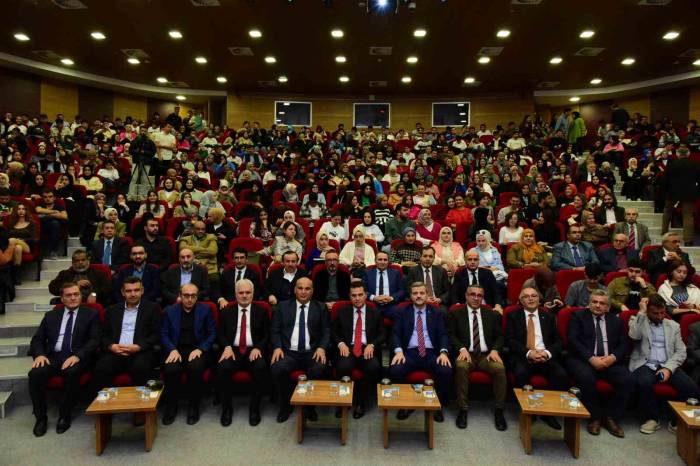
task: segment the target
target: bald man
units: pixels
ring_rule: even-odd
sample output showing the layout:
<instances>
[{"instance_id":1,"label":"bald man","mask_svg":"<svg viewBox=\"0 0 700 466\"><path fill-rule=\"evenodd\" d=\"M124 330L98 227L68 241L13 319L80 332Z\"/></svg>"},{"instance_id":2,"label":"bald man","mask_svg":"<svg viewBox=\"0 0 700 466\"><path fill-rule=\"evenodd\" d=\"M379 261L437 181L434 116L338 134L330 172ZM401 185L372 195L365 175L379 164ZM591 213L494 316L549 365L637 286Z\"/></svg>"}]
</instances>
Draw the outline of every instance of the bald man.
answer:
<instances>
[{"instance_id":1,"label":"bald man","mask_svg":"<svg viewBox=\"0 0 700 466\"><path fill-rule=\"evenodd\" d=\"M206 233L206 224L202 221L196 221L193 226L193 234L188 236L183 236L180 240L180 248L187 248L192 250L195 259L198 264L205 267L208 272L210 280L215 280L218 276L218 264L217 260L218 248L218 240L214 234Z\"/></svg>"},{"instance_id":2,"label":"bald man","mask_svg":"<svg viewBox=\"0 0 700 466\"><path fill-rule=\"evenodd\" d=\"M498 312L502 314L505 303L504 299L499 289L495 278L493 272L488 269L479 267L479 256L477 252L472 250L465 253L465 259L466 267L454 275L454 279L452 287L452 304L460 303L462 304L466 302L466 292L468 285L477 284L484 288L485 293L484 302Z\"/></svg>"},{"instance_id":3,"label":"bald man","mask_svg":"<svg viewBox=\"0 0 700 466\"><path fill-rule=\"evenodd\" d=\"M602 248L597 254L600 262L600 266L605 273L619 270L623 271L627 269L627 264L629 261L639 257L639 252L635 249L629 248L629 239L627 235L623 233L616 233L613 237L613 248Z\"/></svg>"},{"instance_id":4,"label":"bald man","mask_svg":"<svg viewBox=\"0 0 700 466\"><path fill-rule=\"evenodd\" d=\"M194 254L192 250L188 248L182 248L179 253L178 258L178 266L169 269L161 275L162 285L161 287L162 291L163 304L171 304L180 302L180 287L185 284L192 283L196 285L199 291L199 297L202 301L208 296L209 286L209 281L207 271L199 265L195 264Z\"/></svg>"}]
</instances>

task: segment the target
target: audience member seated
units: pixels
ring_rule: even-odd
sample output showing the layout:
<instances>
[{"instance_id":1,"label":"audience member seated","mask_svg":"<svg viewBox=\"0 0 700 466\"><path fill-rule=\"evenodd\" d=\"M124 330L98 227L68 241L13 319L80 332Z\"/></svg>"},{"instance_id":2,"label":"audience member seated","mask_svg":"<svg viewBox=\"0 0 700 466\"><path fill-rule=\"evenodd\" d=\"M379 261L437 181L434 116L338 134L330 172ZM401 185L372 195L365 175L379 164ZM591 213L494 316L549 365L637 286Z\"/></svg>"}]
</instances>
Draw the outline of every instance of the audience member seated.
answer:
<instances>
[{"instance_id":1,"label":"audience member seated","mask_svg":"<svg viewBox=\"0 0 700 466\"><path fill-rule=\"evenodd\" d=\"M454 241L452 229L446 226L441 228L439 240L432 243L431 245L435 251L435 264L443 267L447 273L451 280L458 268L465 266L464 257L464 252L462 247L458 242Z\"/></svg>"},{"instance_id":2,"label":"audience member seated","mask_svg":"<svg viewBox=\"0 0 700 466\"><path fill-rule=\"evenodd\" d=\"M36 212L41 222L42 242L45 246L48 255L48 259L55 260L57 256L58 247L60 239L60 234L61 226L67 222L68 218L66 211L63 207L55 203L55 195L52 191L46 190L42 193L42 201L36 207Z\"/></svg>"},{"instance_id":3,"label":"audience member seated","mask_svg":"<svg viewBox=\"0 0 700 466\"><path fill-rule=\"evenodd\" d=\"M221 276L220 296L217 301L218 305L222 309L227 306L230 302L235 300L235 284L242 279L249 279L253 285L253 299L259 299L262 292L261 284L262 280L257 270L248 267L248 256L246 251L242 246L234 249L232 256L234 267L225 269Z\"/></svg>"},{"instance_id":4,"label":"audience member seated","mask_svg":"<svg viewBox=\"0 0 700 466\"><path fill-rule=\"evenodd\" d=\"M477 244L469 251L476 251L479 256L479 261L480 267L485 268L491 271L504 292L508 275L505 271L500 253L497 248L492 245L492 241L490 233L486 230L481 230L477 232L475 240Z\"/></svg>"},{"instance_id":5,"label":"audience member seated","mask_svg":"<svg viewBox=\"0 0 700 466\"><path fill-rule=\"evenodd\" d=\"M589 305L591 293L596 290L602 290L607 291L607 288L600 282L603 278L603 273L599 265L592 263L585 266L584 270L585 278L571 283L567 291L566 296L564 301L567 307L584 307Z\"/></svg>"},{"instance_id":6,"label":"audience member seated","mask_svg":"<svg viewBox=\"0 0 700 466\"><path fill-rule=\"evenodd\" d=\"M451 304L464 303L466 298L466 291L469 285L480 285L484 290L484 303L490 306L499 313L502 313L505 303L505 299L500 290L494 275L489 269L480 267L479 256L477 252L469 250L465 254L465 259L466 267L455 274L452 286L451 299Z\"/></svg>"},{"instance_id":7,"label":"audience member seated","mask_svg":"<svg viewBox=\"0 0 700 466\"><path fill-rule=\"evenodd\" d=\"M590 210L584 210L582 213L582 223L583 221L581 239L585 242L592 244L596 248L610 242L610 230L607 226L596 223L596 219L594 213Z\"/></svg>"},{"instance_id":8,"label":"audience member seated","mask_svg":"<svg viewBox=\"0 0 700 466\"><path fill-rule=\"evenodd\" d=\"M398 244L395 249L392 249L390 256L391 262L399 264L405 270L419 263L422 252L422 246L417 240L416 232L414 228L408 225L403 232L403 241Z\"/></svg>"},{"instance_id":9,"label":"audience member seated","mask_svg":"<svg viewBox=\"0 0 700 466\"><path fill-rule=\"evenodd\" d=\"M539 300L548 311L556 313L564 307L564 303L556 285L556 274L547 267L540 267L536 272L534 276L526 280L523 284L522 289L529 288L535 289L539 295Z\"/></svg>"},{"instance_id":10,"label":"audience member seated","mask_svg":"<svg viewBox=\"0 0 700 466\"><path fill-rule=\"evenodd\" d=\"M407 228L412 229L415 235L416 223L408 218L410 207L405 204L398 204L395 209L395 216L386 222L385 227L385 245L384 250L388 252L390 251L392 241L400 239L405 239L406 234L405 233Z\"/></svg>"},{"instance_id":11,"label":"audience member seated","mask_svg":"<svg viewBox=\"0 0 700 466\"><path fill-rule=\"evenodd\" d=\"M432 215L430 210L426 208L422 208L419 213L416 223L416 232L418 241L425 245L429 245L433 242L438 240L441 227L441 225L433 220Z\"/></svg>"},{"instance_id":12,"label":"audience member seated","mask_svg":"<svg viewBox=\"0 0 700 466\"><path fill-rule=\"evenodd\" d=\"M353 241L348 241L342 249L339 259L341 264L351 268L353 276L359 278L363 277L366 267L374 266L376 258L373 248L365 242L365 235L363 229L358 226L354 230L352 236Z\"/></svg>"},{"instance_id":13,"label":"audience member seated","mask_svg":"<svg viewBox=\"0 0 700 466\"><path fill-rule=\"evenodd\" d=\"M104 209L105 221L109 221L113 222L115 226L115 237L122 238L127 236L127 226L125 222L120 221L117 209L111 207ZM95 240L99 240L102 236L102 226L104 221L100 221L97 225L94 238Z\"/></svg>"},{"instance_id":14,"label":"audience member seated","mask_svg":"<svg viewBox=\"0 0 700 466\"><path fill-rule=\"evenodd\" d=\"M628 246L630 250L640 251L645 247L651 244L651 240L649 234L647 226L638 222L638 209L632 207L625 209L625 221L616 223L613 232L614 235L621 233L625 235L628 239Z\"/></svg>"},{"instance_id":15,"label":"audience member seated","mask_svg":"<svg viewBox=\"0 0 700 466\"><path fill-rule=\"evenodd\" d=\"M92 303L98 302L104 304L111 302L112 287L108 276L105 275L103 271L97 269L91 268L86 251L82 249L75 250L71 256L72 262L71 267L65 270L60 271L56 277L49 284L49 292L55 296L60 296L63 283L72 282L77 283L80 289L83 302Z\"/></svg>"},{"instance_id":16,"label":"audience member seated","mask_svg":"<svg viewBox=\"0 0 700 466\"><path fill-rule=\"evenodd\" d=\"M12 264L16 267L20 266L22 262L22 253L30 253L30 243L40 240L36 234L36 226L33 217L28 213L27 208L24 204L18 204L14 210L9 216L7 234L9 238L8 243L14 243L14 249L13 253ZM15 283L19 279L19 271L17 270Z\"/></svg>"},{"instance_id":17,"label":"audience member seated","mask_svg":"<svg viewBox=\"0 0 700 466\"><path fill-rule=\"evenodd\" d=\"M659 276L664 273L670 275L668 268L669 261L682 261L689 265L690 261L689 255L680 249L681 241L679 234L668 232L662 236L662 248L651 249L648 254L647 265L646 269L650 276L653 283L656 283Z\"/></svg>"},{"instance_id":18,"label":"audience member seated","mask_svg":"<svg viewBox=\"0 0 700 466\"><path fill-rule=\"evenodd\" d=\"M610 228L620 222L624 222L626 220L625 209L617 205L617 201L613 193L608 193L603 198L603 204L596 214L596 223L606 226Z\"/></svg>"},{"instance_id":19,"label":"audience member seated","mask_svg":"<svg viewBox=\"0 0 700 466\"><path fill-rule=\"evenodd\" d=\"M195 263L207 270L210 286L215 283L218 283L218 278L219 274L217 257L218 253L218 243L215 234L206 233L206 224L202 221L197 221L194 225L193 235L181 237L179 245L180 249L188 249L193 252L195 259Z\"/></svg>"},{"instance_id":20,"label":"audience member seated","mask_svg":"<svg viewBox=\"0 0 700 466\"><path fill-rule=\"evenodd\" d=\"M434 249L429 246L425 246L422 251L419 264L409 268L406 273L405 280L407 293L410 288L411 284L417 282L421 282L425 284L427 292L426 303L430 306L440 310L444 313L448 309L451 287L446 271L440 266L434 265L435 253Z\"/></svg>"},{"instance_id":21,"label":"audience member seated","mask_svg":"<svg viewBox=\"0 0 700 466\"><path fill-rule=\"evenodd\" d=\"M505 224L499 229L499 244L505 244L520 241L522 233L524 229L520 224L520 218L516 212L505 215L504 222Z\"/></svg>"},{"instance_id":22,"label":"audience member seated","mask_svg":"<svg viewBox=\"0 0 700 466\"><path fill-rule=\"evenodd\" d=\"M107 265L114 270L118 269L121 265L128 262L129 244L127 240L116 236L116 226L111 220L105 220L102 224L101 239L95 240L92 244L90 253L91 259L91 263Z\"/></svg>"},{"instance_id":23,"label":"audience member seated","mask_svg":"<svg viewBox=\"0 0 700 466\"><path fill-rule=\"evenodd\" d=\"M324 233L331 239L338 241L339 243L344 240L348 239L348 234L343 223L343 216L337 212L332 214L331 218L331 222L327 222L323 224L317 234Z\"/></svg>"},{"instance_id":24,"label":"audience member seated","mask_svg":"<svg viewBox=\"0 0 700 466\"><path fill-rule=\"evenodd\" d=\"M172 304L180 302L181 295L180 291L182 286L191 283L195 285L199 293L199 299L203 300L208 296L209 288L209 276L206 269L196 264L193 251L187 248L182 248L179 253L177 265L170 268L161 274L162 303L166 305Z\"/></svg>"},{"instance_id":25,"label":"audience member seated","mask_svg":"<svg viewBox=\"0 0 700 466\"><path fill-rule=\"evenodd\" d=\"M648 298L657 292L651 283L647 283L643 277L644 273L642 261L636 257L628 261L626 270L626 276L613 279L608 285L608 292L610 297L611 307L611 311L618 313L622 311L639 309L640 300Z\"/></svg>"},{"instance_id":26,"label":"audience member seated","mask_svg":"<svg viewBox=\"0 0 700 466\"><path fill-rule=\"evenodd\" d=\"M389 255L383 251L379 251L376 256L376 268L371 268L366 270L364 280L367 292L369 296L369 300L373 302L384 318L395 319L395 306L403 300L405 296L404 283L401 282L400 272L395 269L389 267Z\"/></svg>"},{"instance_id":27,"label":"audience member seated","mask_svg":"<svg viewBox=\"0 0 700 466\"><path fill-rule=\"evenodd\" d=\"M695 268L680 260L673 260L668 263L668 277L659 288L658 292L665 302L667 310L673 319L679 321L683 315L693 313L700 313L700 289L693 282L693 278L695 274Z\"/></svg>"},{"instance_id":28,"label":"audience member seated","mask_svg":"<svg viewBox=\"0 0 700 466\"><path fill-rule=\"evenodd\" d=\"M140 206L136 216L140 217L149 214L156 218L163 218L166 213L165 207L161 204L159 202L157 193L153 190L149 190L147 194L146 199Z\"/></svg>"},{"instance_id":29,"label":"audience member seated","mask_svg":"<svg viewBox=\"0 0 700 466\"><path fill-rule=\"evenodd\" d=\"M271 255L276 263L282 262L282 256L287 252L294 252L299 259L303 255L304 247L296 238L297 234L297 224L292 221L287 221L279 228L283 232L283 236L276 235L273 244L266 250L266 254Z\"/></svg>"},{"instance_id":30,"label":"audience member seated","mask_svg":"<svg viewBox=\"0 0 700 466\"><path fill-rule=\"evenodd\" d=\"M351 276L346 270L339 268L339 256L337 252L333 250L326 253L324 264L326 265L316 272L313 279L315 282L313 300L324 303L329 312L336 301L345 301L349 300L349 295Z\"/></svg>"},{"instance_id":31,"label":"audience member seated","mask_svg":"<svg viewBox=\"0 0 700 466\"><path fill-rule=\"evenodd\" d=\"M136 241L135 244L143 246L147 254L149 262L158 266L162 273L173 263L172 250L170 243L165 237L159 234L159 221L153 218L150 218L145 221L144 236Z\"/></svg>"},{"instance_id":32,"label":"audience member seated","mask_svg":"<svg viewBox=\"0 0 700 466\"><path fill-rule=\"evenodd\" d=\"M93 166L89 165L84 165L82 168L82 175L76 180L77 184L81 185L85 187L88 193L93 195L97 193L102 191L104 187L102 182L98 176L93 173Z\"/></svg>"},{"instance_id":33,"label":"audience member seated","mask_svg":"<svg viewBox=\"0 0 700 466\"><path fill-rule=\"evenodd\" d=\"M528 228L523 230L519 242L510 247L507 253L507 264L509 268L537 268L548 266L549 259L544 248L536 240L534 230Z\"/></svg>"},{"instance_id":34,"label":"audience member seated","mask_svg":"<svg viewBox=\"0 0 700 466\"><path fill-rule=\"evenodd\" d=\"M302 227L296 220L296 214L291 210L285 210L283 213L281 218L278 218L276 223L278 228L275 232L275 236L280 237L285 235L284 224L290 222L294 224L296 228L296 233L294 237L297 241L303 245L305 241L305 233ZM284 207L283 205L277 207Z\"/></svg>"},{"instance_id":35,"label":"audience member seated","mask_svg":"<svg viewBox=\"0 0 700 466\"><path fill-rule=\"evenodd\" d=\"M364 233L365 239L370 239L375 241L379 247L384 241L385 237L383 231L377 223L377 221L374 210L367 209L363 212L362 219L362 223L356 226L354 230L360 229Z\"/></svg>"},{"instance_id":36,"label":"audience member seated","mask_svg":"<svg viewBox=\"0 0 700 466\"><path fill-rule=\"evenodd\" d=\"M582 234L582 229L581 225L575 224L570 226L567 235L567 241L561 242L554 245L551 263L551 268L556 272L562 270L584 270L585 265L593 263L598 264L598 259L591 244L581 240Z\"/></svg>"},{"instance_id":37,"label":"audience member seated","mask_svg":"<svg viewBox=\"0 0 700 466\"><path fill-rule=\"evenodd\" d=\"M123 267L120 267L113 277L113 285L115 302L120 302L123 296L122 289L123 285L129 277L137 277L140 281L144 300L152 302L160 302L161 294L160 274L157 266L148 263L148 258L144 246L136 245L131 247L130 256L130 262Z\"/></svg>"},{"instance_id":38,"label":"audience member seated","mask_svg":"<svg viewBox=\"0 0 700 466\"><path fill-rule=\"evenodd\" d=\"M263 287L262 298L268 301L270 305L275 306L280 302L291 299L294 295L295 284L298 279L306 276L305 272L298 268L299 256L294 251L288 251L282 255L282 267L268 272L268 274Z\"/></svg>"},{"instance_id":39,"label":"audience member seated","mask_svg":"<svg viewBox=\"0 0 700 466\"><path fill-rule=\"evenodd\" d=\"M596 254L599 259L601 268L604 273L626 270L630 261L639 258L639 252L629 247L629 238L623 233L614 233L612 247L600 248Z\"/></svg>"},{"instance_id":40,"label":"audience member seated","mask_svg":"<svg viewBox=\"0 0 700 466\"><path fill-rule=\"evenodd\" d=\"M330 246L328 234L323 232L318 232L316 235L316 241L315 245L307 255L307 259L305 264L306 270L312 270L315 265L322 263L325 259L325 254L330 250L335 250Z\"/></svg>"},{"instance_id":41,"label":"audience member seated","mask_svg":"<svg viewBox=\"0 0 700 466\"><path fill-rule=\"evenodd\" d=\"M206 225L206 233L214 235L217 241L217 262L220 265L225 263L225 254L228 250L230 241L236 236L235 228L228 223L224 221L226 214L224 210L216 208L209 209Z\"/></svg>"}]
</instances>

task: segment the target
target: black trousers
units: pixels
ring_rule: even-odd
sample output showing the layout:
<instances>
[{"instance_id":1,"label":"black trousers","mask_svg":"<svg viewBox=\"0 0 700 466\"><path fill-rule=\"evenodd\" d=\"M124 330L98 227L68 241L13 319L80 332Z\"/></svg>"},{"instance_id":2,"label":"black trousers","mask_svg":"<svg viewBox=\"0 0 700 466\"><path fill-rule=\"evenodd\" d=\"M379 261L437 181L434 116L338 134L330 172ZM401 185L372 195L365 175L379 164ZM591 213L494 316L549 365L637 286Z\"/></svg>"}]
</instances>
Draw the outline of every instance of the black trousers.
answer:
<instances>
[{"instance_id":1,"label":"black trousers","mask_svg":"<svg viewBox=\"0 0 700 466\"><path fill-rule=\"evenodd\" d=\"M203 374L207 367L207 355L205 352L198 358L188 361L189 354L193 350L183 351L178 349L182 357L181 361L172 363L164 363L165 390L163 395L167 404L175 404L181 395L186 394L190 403L199 403L204 393L204 385ZM181 374L187 373L187 380L185 385L181 384Z\"/></svg>"},{"instance_id":2,"label":"black trousers","mask_svg":"<svg viewBox=\"0 0 700 466\"><path fill-rule=\"evenodd\" d=\"M510 359L510 367L515 377L515 384L518 388L528 384L532 375L541 375L546 377L550 384L550 388L554 390L568 390L569 386L569 379L567 373L557 361L551 359L543 363L537 363L535 364L528 362L526 358L515 357Z\"/></svg>"},{"instance_id":3,"label":"black trousers","mask_svg":"<svg viewBox=\"0 0 700 466\"><path fill-rule=\"evenodd\" d=\"M356 368L363 371L364 375L363 379L355 382L354 401L361 406L365 406L367 401L370 397L371 391L379 381L382 367L379 353L375 350L374 356L370 359L366 359L362 356L356 358L352 352L346 357L339 356L336 362L336 369L338 377L351 376L353 368Z\"/></svg>"},{"instance_id":4,"label":"black trousers","mask_svg":"<svg viewBox=\"0 0 700 466\"><path fill-rule=\"evenodd\" d=\"M280 408L285 408L289 407L291 397L296 383L289 379L290 374L295 370L305 370L308 380L321 379L325 375L326 366L313 359L314 352L310 351L306 352L298 352L289 350L285 352L283 358L271 365L271 374L274 382L278 390L279 398Z\"/></svg>"},{"instance_id":5,"label":"black trousers","mask_svg":"<svg viewBox=\"0 0 700 466\"><path fill-rule=\"evenodd\" d=\"M111 387L113 378L120 373L126 372L131 376L133 385L140 386L145 385L151 374L155 364L155 360L151 351L142 351L128 356L117 355L111 352L102 356L96 363L93 378L93 391L95 392L107 387Z\"/></svg>"},{"instance_id":6,"label":"black trousers","mask_svg":"<svg viewBox=\"0 0 700 466\"><path fill-rule=\"evenodd\" d=\"M231 406L234 384L231 377L234 372L243 370L251 372L252 378L252 391L251 404L258 404L260 400L262 390L266 380L267 372L267 366L265 358L261 356L254 361L250 361L249 356L250 351L244 355L240 354L238 348L233 348L235 359L227 359L218 363L216 369L216 386L224 406Z\"/></svg>"},{"instance_id":7,"label":"black trousers","mask_svg":"<svg viewBox=\"0 0 700 466\"><path fill-rule=\"evenodd\" d=\"M580 389L583 403L591 415L591 420L600 420L603 415L603 409L600 397L595 387L597 379L602 379L612 384L614 388L614 393L609 402L607 409L607 415L619 423L624 413L630 396L633 392L634 386L634 379L626 366L620 363L616 363L604 370L600 371L595 370L588 362L570 357L567 364L569 372Z\"/></svg>"},{"instance_id":8,"label":"black trousers","mask_svg":"<svg viewBox=\"0 0 700 466\"><path fill-rule=\"evenodd\" d=\"M63 399L59 407L60 417L69 417L72 409L78 400L80 391L80 376L85 372L88 367L86 363L82 361L64 370L61 369L64 359L54 355L49 357L50 364L44 365L43 367L33 368L28 373L29 380L28 382L30 395L33 407L33 413L37 419L47 419L47 411L46 394L49 378L53 376L63 376L64 380Z\"/></svg>"}]
</instances>

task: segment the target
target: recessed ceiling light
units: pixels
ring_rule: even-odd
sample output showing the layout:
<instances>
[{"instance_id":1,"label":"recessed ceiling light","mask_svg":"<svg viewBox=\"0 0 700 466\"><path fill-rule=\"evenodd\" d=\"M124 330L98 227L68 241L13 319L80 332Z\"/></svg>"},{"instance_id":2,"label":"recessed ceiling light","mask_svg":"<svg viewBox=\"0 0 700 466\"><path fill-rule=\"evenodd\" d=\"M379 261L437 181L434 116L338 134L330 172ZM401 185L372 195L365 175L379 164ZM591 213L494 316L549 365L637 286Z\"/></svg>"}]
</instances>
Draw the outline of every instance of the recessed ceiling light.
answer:
<instances>
[{"instance_id":1,"label":"recessed ceiling light","mask_svg":"<svg viewBox=\"0 0 700 466\"><path fill-rule=\"evenodd\" d=\"M598 84L602 83L602 79L598 78L593 78L592 80L591 78L590 84L594 85L598 85Z\"/></svg>"},{"instance_id":2,"label":"recessed ceiling light","mask_svg":"<svg viewBox=\"0 0 700 466\"><path fill-rule=\"evenodd\" d=\"M621 64L628 66L629 66L635 63L636 60L633 58L629 57L624 59L621 61Z\"/></svg>"},{"instance_id":3,"label":"recessed ceiling light","mask_svg":"<svg viewBox=\"0 0 700 466\"><path fill-rule=\"evenodd\" d=\"M338 63L345 63L347 60L345 56L341 55L335 57L335 61Z\"/></svg>"},{"instance_id":4,"label":"recessed ceiling light","mask_svg":"<svg viewBox=\"0 0 700 466\"><path fill-rule=\"evenodd\" d=\"M196 63L201 64L205 64L207 63L207 59L205 57L201 56L197 56L195 59Z\"/></svg>"},{"instance_id":5,"label":"recessed ceiling light","mask_svg":"<svg viewBox=\"0 0 700 466\"><path fill-rule=\"evenodd\" d=\"M427 31L425 29L419 28L420 29L415 29L413 33L414 37L418 38L422 38L426 36L427 35Z\"/></svg>"},{"instance_id":6,"label":"recessed ceiling light","mask_svg":"<svg viewBox=\"0 0 700 466\"><path fill-rule=\"evenodd\" d=\"M490 57L486 56L482 56L478 58L478 63L483 64L487 64L491 61Z\"/></svg>"},{"instance_id":7,"label":"recessed ceiling light","mask_svg":"<svg viewBox=\"0 0 700 466\"><path fill-rule=\"evenodd\" d=\"M97 31L95 31L90 34L93 39L98 40L102 40L106 39L106 35L104 33Z\"/></svg>"},{"instance_id":8,"label":"recessed ceiling light","mask_svg":"<svg viewBox=\"0 0 700 466\"><path fill-rule=\"evenodd\" d=\"M264 59L266 63L271 64L276 63L276 58L273 56L266 56Z\"/></svg>"},{"instance_id":9,"label":"recessed ceiling light","mask_svg":"<svg viewBox=\"0 0 700 466\"><path fill-rule=\"evenodd\" d=\"M248 33L251 38L260 38L262 37L262 33L260 30L256 29L250 29Z\"/></svg>"},{"instance_id":10,"label":"recessed ceiling light","mask_svg":"<svg viewBox=\"0 0 700 466\"><path fill-rule=\"evenodd\" d=\"M29 41L30 39L28 35L23 33L18 33L14 34L15 39L22 42Z\"/></svg>"},{"instance_id":11,"label":"recessed ceiling light","mask_svg":"<svg viewBox=\"0 0 700 466\"><path fill-rule=\"evenodd\" d=\"M560 64L563 60L561 57L557 56L554 57L552 57L549 61L550 64L555 64L553 65Z\"/></svg>"},{"instance_id":12,"label":"recessed ceiling light","mask_svg":"<svg viewBox=\"0 0 700 466\"><path fill-rule=\"evenodd\" d=\"M278 81L281 83L285 83L289 80L288 79L285 75L282 75L278 77Z\"/></svg>"},{"instance_id":13,"label":"recessed ceiling light","mask_svg":"<svg viewBox=\"0 0 700 466\"><path fill-rule=\"evenodd\" d=\"M137 58L130 57L132 58L128 58L127 61L129 64L136 65L140 64L140 60Z\"/></svg>"},{"instance_id":14,"label":"recessed ceiling light","mask_svg":"<svg viewBox=\"0 0 700 466\"><path fill-rule=\"evenodd\" d=\"M345 83L349 82L350 78L347 76L340 76L339 79L340 82Z\"/></svg>"},{"instance_id":15,"label":"recessed ceiling light","mask_svg":"<svg viewBox=\"0 0 700 466\"><path fill-rule=\"evenodd\" d=\"M668 31L668 32L664 34L663 39L666 40L674 40L678 38L680 34L679 32L675 31Z\"/></svg>"},{"instance_id":16,"label":"recessed ceiling light","mask_svg":"<svg viewBox=\"0 0 700 466\"><path fill-rule=\"evenodd\" d=\"M224 76L219 76L216 78L217 82L221 83L225 83L227 82L227 78Z\"/></svg>"},{"instance_id":17,"label":"recessed ceiling light","mask_svg":"<svg viewBox=\"0 0 700 466\"><path fill-rule=\"evenodd\" d=\"M595 31L591 30L583 30L579 35L580 39L581 38L587 39L592 37L595 35Z\"/></svg>"},{"instance_id":18,"label":"recessed ceiling light","mask_svg":"<svg viewBox=\"0 0 700 466\"><path fill-rule=\"evenodd\" d=\"M60 60L62 64L69 66L70 66L74 65L74 61L72 59L68 58L64 58Z\"/></svg>"},{"instance_id":19,"label":"recessed ceiling light","mask_svg":"<svg viewBox=\"0 0 700 466\"><path fill-rule=\"evenodd\" d=\"M580 101L580 97L576 96L569 98L570 103L571 102L576 102Z\"/></svg>"},{"instance_id":20,"label":"recessed ceiling light","mask_svg":"<svg viewBox=\"0 0 700 466\"><path fill-rule=\"evenodd\" d=\"M698 59L694 61L693 64L693 65L698 66L700 66L700 59Z\"/></svg>"},{"instance_id":21,"label":"recessed ceiling light","mask_svg":"<svg viewBox=\"0 0 700 466\"><path fill-rule=\"evenodd\" d=\"M467 84L471 84L475 82L475 78L473 77L467 77L464 79L464 83Z\"/></svg>"},{"instance_id":22,"label":"recessed ceiling light","mask_svg":"<svg viewBox=\"0 0 700 466\"><path fill-rule=\"evenodd\" d=\"M413 79L409 76L403 76L401 79L402 83L410 83L412 80Z\"/></svg>"},{"instance_id":23,"label":"recessed ceiling light","mask_svg":"<svg viewBox=\"0 0 700 466\"><path fill-rule=\"evenodd\" d=\"M510 30L506 29L502 29L496 32L498 33L496 34L498 38L506 38L510 36L511 32Z\"/></svg>"},{"instance_id":24,"label":"recessed ceiling light","mask_svg":"<svg viewBox=\"0 0 700 466\"><path fill-rule=\"evenodd\" d=\"M338 39L344 37L344 33L343 30L339 29L334 29L332 30L331 31L331 36L334 38Z\"/></svg>"},{"instance_id":25,"label":"recessed ceiling light","mask_svg":"<svg viewBox=\"0 0 700 466\"><path fill-rule=\"evenodd\" d=\"M187 98L183 95L176 95L176 100L181 101L187 100L185 99Z\"/></svg>"},{"instance_id":26,"label":"recessed ceiling light","mask_svg":"<svg viewBox=\"0 0 700 466\"><path fill-rule=\"evenodd\" d=\"M163 77L157 77L157 82L163 84L168 82L167 78Z\"/></svg>"},{"instance_id":27,"label":"recessed ceiling light","mask_svg":"<svg viewBox=\"0 0 700 466\"><path fill-rule=\"evenodd\" d=\"M416 56L409 56L408 58L407 56L406 62L410 64L416 64L418 61L418 57Z\"/></svg>"},{"instance_id":28,"label":"recessed ceiling light","mask_svg":"<svg viewBox=\"0 0 700 466\"><path fill-rule=\"evenodd\" d=\"M283 105L286 106L290 106L290 102L284 102Z\"/></svg>"},{"instance_id":29,"label":"recessed ceiling light","mask_svg":"<svg viewBox=\"0 0 700 466\"><path fill-rule=\"evenodd\" d=\"M172 30L168 33L171 38L176 39L181 39L183 36L181 32L176 30Z\"/></svg>"}]
</instances>

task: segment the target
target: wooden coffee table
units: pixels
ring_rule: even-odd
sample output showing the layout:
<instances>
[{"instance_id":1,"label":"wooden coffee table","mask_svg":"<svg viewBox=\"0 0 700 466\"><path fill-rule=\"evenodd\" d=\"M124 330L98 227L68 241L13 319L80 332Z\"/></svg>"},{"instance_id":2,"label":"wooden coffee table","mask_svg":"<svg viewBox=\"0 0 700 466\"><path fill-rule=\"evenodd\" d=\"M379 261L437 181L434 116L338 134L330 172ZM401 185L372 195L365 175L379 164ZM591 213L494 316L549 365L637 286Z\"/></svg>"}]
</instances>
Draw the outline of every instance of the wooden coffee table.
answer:
<instances>
[{"instance_id":1,"label":"wooden coffee table","mask_svg":"<svg viewBox=\"0 0 700 466\"><path fill-rule=\"evenodd\" d=\"M410 384L393 384L384 388L399 388L399 394L394 393L391 398L384 398L382 395L382 385L377 385L377 393L378 407L383 410L383 438L384 448L388 448L389 444L389 423L388 418L389 410L398 410L402 409L413 410L424 410L425 430L427 437L428 448L433 450L434 438L434 429L432 411L437 411L441 409L441 405L438 398L428 399L421 394L417 393Z\"/></svg>"},{"instance_id":2,"label":"wooden coffee table","mask_svg":"<svg viewBox=\"0 0 700 466\"><path fill-rule=\"evenodd\" d=\"M669 401L669 404L677 416L678 419L676 437L677 437L677 452L687 465L698 465L697 454L697 434L700 427L700 422L691 416L687 416L683 411L691 411L695 408L700 408L688 406L684 402L676 401Z\"/></svg>"},{"instance_id":3,"label":"wooden coffee table","mask_svg":"<svg viewBox=\"0 0 700 466\"><path fill-rule=\"evenodd\" d=\"M111 435L112 419L113 414L130 413L145 413L145 450L150 452L157 432L157 414L156 407L163 391L156 392L157 396L145 400L141 400L135 387L119 387L117 396L104 401L94 400L85 411L87 415L96 415L96 454L101 455Z\"/></svg>"},{"instance_id":4,"label":"wooden coffee table","mask_svg":"<svg viewBox=\"0 0 700 466\"><path fill-rule=\"evenodd\" d=\"M542 405L532 407L528 406L527 392L523 392L521 388L514 388L513 390L520 406L521 410L520 416L519 431L525 453L529 455L532 451L532 417L536 415L547 416L558 416L564 418L564 439L574 458L579 458L580 442L580 419L590 418L590 414L581 402L579 407L575 409L561 406L561 395L569 393L561 391L537 390L536 393L543 393Z\"/></svg>"},{"instance_id":5,"label":"wooden coffee table","mask_svg":"<svg viewBox=\"0 0 700 466\"><path fill-rule=\"evenodd\" d=\"M298 394L296 386L291 399L291 405L297 407L296 424L297 442L302 444L306 427L306 419L303 408L306 406L324 406L337 407L341 408L340 441L341 445L345 445L347 440L348 422L348 411L352 406L354 382L350 382L350 393L345 396L339 396L338 393L331 393L331 383L342 385L340 381L328 381L314 380L309 382L313 383L314 389L303 394Z\"/></svg>"}]
</instances>

